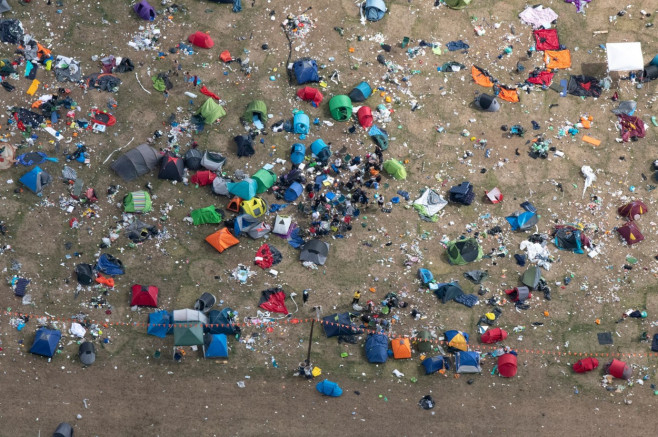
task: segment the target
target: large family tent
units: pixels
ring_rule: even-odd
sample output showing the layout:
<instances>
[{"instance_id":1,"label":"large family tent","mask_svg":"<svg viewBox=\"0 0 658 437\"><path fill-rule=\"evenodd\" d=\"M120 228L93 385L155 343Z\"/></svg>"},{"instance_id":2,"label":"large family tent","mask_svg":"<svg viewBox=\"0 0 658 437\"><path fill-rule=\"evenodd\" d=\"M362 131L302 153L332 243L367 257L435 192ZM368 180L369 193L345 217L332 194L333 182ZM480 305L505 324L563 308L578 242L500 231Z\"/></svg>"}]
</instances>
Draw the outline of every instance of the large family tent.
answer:
<instances>
[{"instance_id":1,"label":"large family tent","mask_svg":"<svg viewBox=\"0 0 658 437\"><path fill-rule=\"evenodd\" d=\"M323 99L323 95L318 89L306 86L307 87L300 88L297 92L297 96L301 99L305 101L309 101L315 107L319 106Z\"/></svg>"},{"instance_id":2,"label":"large family tent","mask_svg":"<svg viewBox=\"0 0 658 437\"><path fill-rule=\"evenodd\" d=\"M403 164L397 160L393 159L389 159L383 163L383 169L392 177L397 180L402 180L406 179L407 175L406 169L405 169Z\"/></svg>"},{"instance_id":3,"label":"large family tent","mask_svg":"<svg viewBox=\"0 0 658 437\"><path fill-rule=\"evenodd\" d=\"M312 59L307 58L303 58L298 60L293 64L293 68L294 74L298 84L303 84L311 82L319 82L318 67L316 61Z\"/></svg>"},{"instance_id":4,"label":"large family tent","mask_svg":"<svg viewBox=\"0 0 658 437\"><path fill-rule=\"evenodd\" d=\"M455 353L455 370L457 374L464 373L480 373L482 369L480 365L480 356L479 352L471 351L464 351Z\"/></svg>"},{"instance_id":5,"label":"large family tent","mask_svg":"<svg viewBox=\"0 0 658 437\"><path fill-rule=\"evenodd\" d=\"M254 119L255 115L261 123L265 124L268 120L267 111L267 107L264 101L260 100L255 100L249 103L243 115L242 119L248 123L252 123Z\"/></svg>"},{"instance_id":6,"label":"large family tent","mask_svg":"<svg viewBox=\"0 0 658 437\"><path fill-rule=\"evenodd\" d=\"M350 313L346 312L344 313L337 313L324 317L321 322L323 326L325 333L328 338L336 336L360 334L361 330L353 323L352 324Z\"/></svg>"},{"instance_id":7,"label":"large family tent","mask_svg":"<svg viewBox=\"0 0 658 437\"><path fill-rule=\"evenodd\" d=\"M211 124L218 120L226 115L224 108L212 98L208 98L201 106L197 111L196 114L201 116L206 124Z\"/></svg>"},{"instance_id":8,"label":"large family tent","mask_svg":"<svg viewBox=\"0 0 658 437\"><path fill-rule=\"evenodd\" d=\"M524 231L530 229L537 224L539 218L536 212L526 211L527 212L517 213L506 217L507 222L509 223L513 231L519 230Z\"/></svg>"},{"instance_id":9,"label":"large family tent","mask_svg":"<svg viewBox=\"0 0 658 437\"><path fill-rule=\"evenodd\" d=\"M369 97L370 97L372 93L372 89L368 83L363 81L356 86L356 87L352 89L348 95L352 102L361 102L365 101Z\"/></svg>"},{"instance_id":10,"label":"large family tent","mask_svg":"<svg viewBox=\"0 0 658 437\"><path fill-rule=\"evenodd\" d=\"M388 358L388 338L385 334L379 333L375 333L373 334L369 334L366 340L365 347L365 352L369 363L385 363Z\"/></svg>"},{"instance_id":11,"label":"large family tent","mask_svg":"<svg viewBox=\"0 0 658 437\"><path fill-rule=\"evenodd\" d=\"M510 353L506 353L498 357L498 361L497 365L499 374L503 377L511 378L515 376L517 372L517 355Z\"/></svg>"},{"instance_id":12,"label":"large family tent","mask_svg":"<svg viewBox=\"0 0 658 437\"><path fill-rule=\"evenodd\" d=\"M262 291L258 306L263 309L270 312L280 313L285 315L290 314L285 304L286 295L284 291L278 288L272 288Z\"/></svg>"},{"instance_id":13,"label":"large family tent","mask_svg":"<svg viewBox=\"0 0 658 437\"><path fill-rule=\"evenodd\" d=\"M336 95L330 99L329 103L329 107L331 115L336 121L348 121L352 116L352 105L351 101L349 97L345 95Z\"/></svg>"},{"instance_id":14,"label":"large family tent","mask_svg":"<svg viewBox=\"0 0 658 437\"><path fill-rule=\"evenodd\" d=\"M50 174L43 170L39 166L35 166L34 168L22 176L19 181L31 191L40 196L44 187L52 182L52 178Z\"/></svg>"},{"instance_id":15,"label":"large family tent","mask_svg":"<svg viewBox=\"0 0 658 437\"><path fill-rule=\"evenodd\" d=\"M190 322L182 324L178 323L174 325L173 331L174 337L174 346L197 346L203 344L203 325L198 322Z\"/></svg>"},{"instance_id":16,"label":"large family tent","mask_svg":"<svg viewBox=\"0 0 658 437\"><path fill-rule=\"evenodd\" d=\"M310 120L309 116L302 112L299 112L294 115L293 120L293 130L295 134L308 134L310 129Z\"/></svg>"},{"instance_id":17,"label":"large family tent","mask_svg":"<svg viewBox=\"0 0 658 437\"><path fill-rule=\"evenodd\" d=\"M231 195L236 196L243 200L249 200L253 198L257 193L258 187L257 181L251 178L246 178L241 181L237 182L231 182L227 183L228 190Z\"/></svg>"},{"instance_id":18,"label":"large family tent","mask_svg":"<svg viewBox=\"0 0 658 437\"><path fill-rule=\"evenodd\" d=\"M635 200L618 208L618 214L631 220L637 220L643 214L647 213L648 211L646 204L640 200Z\"/></svg>"},{"instance_id":19,"label":"large family tent","mask_svg":"<svg viewBox=\"0 0 658 437\"><path fill-rule=\"evenodd\" d=\"M468 238L466 239L456 240L450 241L447 245L447 254L450 264L455 265L464 265L471 262L479 261L484 255L482 248L475 238Z\"/></svg>"},{"instance_id":20,"label":"large family tent","mask_svg":"<svg viewBox=\"0 0 658 437\"><path fill-rule=\"evenodd\" d=\"M137 284L132 286L132 296L130 305L133 306L158 307L158 297L159 291L156 286L145 286Z\"/></svg>"},{"instance_id":21,"label":"large family tent","mask_svg":"<svg viewBox=\"0 0 658 437\"><path fill-rule=\"evenodd\" d=\"M501 328L492 328L487 330L483 335L482 333L480 340L482 343L489 344L497 343L497 342L505 340L508 336L507 332Z\"/></svg>"},{"instance_id":22,"label":"large family tent","mask_svg":"<svg viewBox=\"0 0 658 437\"><path fill-rule=\"evenodd\" d=\"M217 208L213 205L207 207L196 209L190 212L191 217L194 225L211 224L217 224L221 223L222 219L222 215Z\"/></svg>"},{"instance_id":23,"label":"large family tent","mask_svg":"<svg viewBox=\"0 0 658 437\"><path fill-rule=\"evenodd\" d=\"M327 162L332 153L328 145L321 139L317 139L310 145L312 154L316 157L318 161L323 162Z\"/></svg>"},{"instance_id":24,"label":"large family tent","mask_svg":"<svg viewBox=\"0 0 658 437\"><path fill-rule=\"evenodd\" d=\"M227 358L228 356L227 338L225 334L205 334L203 346L204 358Z\"/></svg>"},{"instance_id":25,"label":"large family tent","mask_svg":"<svg viewBox=\"0 0 658 437\"><path fill-rule=\"evenodd\" d=\"M206 241L218 251L221 253L227 249L235 245L239 244L239 240L232 235L227 228L223 228L206 237Z\"/></svg>"},{"instance_id":26,"label":"large family tent","mask_svg":"<svg viewBox=\"0 0 658 437\"><path fill-rule=\"evenodd\" d=\"M393 352L393 357L396 359L410 359L412 355L411 350L411 341L407 338L396 338L391 340L391 348Z\"/></svg>"},{"instance_id":27,"label":"large family tent","mask_svg":"<svg viewBox=\"0 0 658 437\"><path fill-rule=\"evenodd\" d=\"M290 159L293 165L299 165L304 161L306 152L306 148L303 144L299 143L294 143L291 148Z\"/></svg>"},{"instance_id":28,"label":"large family tent","mask_svg":"<svg viewBox=\"0 0 658 437\"><path fill-rule=\"evenodd\" d=\"M111 164L111 169L117 173L124 181L131 181L142 175L147 173L156 168L161 156L155 149L147 144L142 144L127 152L121 156Z\"/></svg>"},{"instance_id":29,"label":"large family tent","mask_svg":"<svg viewBox=\"0 0 658 437\"><path fill-rule=\"evenodd\" d=\"M213 47L214 43L211 37L207 34L200 31L198 31L188 36L188 41L192 44L197 47L204 48L208 49Z\"/></svg>"},{"instance_id":30,"label":"large family tent","mask_svg":"<svg viewBox=\"0 0 658 437\"><path fill-rule=\"evenodd\" d=\"M156 12L154 8L145 0L141 0L141 1L137 3L132 7L137 15L144 20L153 21L156 16Z\"/></svg>"},{"instance_id":31,"label":"large family tent","mask_svg":"<svg viewBox=\"0 0 658 437\"><path fill-rule=\"evenodd\" d=\"M334 397L338 397L342 395L343 391L338 385L338 384L326 379L316 384L317 391L326 396Z\"/></svg>"},{"instance_id":32,"label":"large family tent","mask_svg":"<svg viewBox=\"0 0 658 437\"><path fill-rule=\"evenodd\" d=\"M467 206L471 204L475 198L475 194L473 186L470 182L466 181L459 184L461 185L453 186L449 191L449 200L452 202L459 203Z\"/></svg>"},{"instance_id":33,"label":"large family tent","mask_svg":"<svg viewBox=\"0 0 658 437\"><path fill-rule=\"evenodd\" d=\"M159 179L171 180L180 182L183 180L184 168L184 163L183 158L174 155L170 153L166 153L163 157L161 161L161 165L160 170L158 174Z\"/></svg>"},{"instance_id":34,"label":"large family tent","mask_svg":"<svg viewBox=\"0 0 658 437\"><path fill-rule=\"evenodd\" d=\"M421 363L425 369L426 374L432 374L441 370L450 370L450 363L446 357L442 356L436 356L434 357L429 357L425 359Z\"/></svg>"},{"instance_id":35,"label":"large family tent","mask_svg":"<svg viewBox=\"0 0 658 437\"><path fill-rule=\"evenodd\" d=\"M384 16L387 10L384 0L366 0L363 4L363 11L365 16L367 20L374 22L381 20Z\"/></svg>"},{"instance_id":36,"label":"large family tent","mask_svg":"<svg viewBox=\"0 0 658 437\"><path fill-rule=\"evenodd\" d=\"M277 175L272 171L268 169L261 168L251 177L257 184L256 194L260 194L265 192L275 184L277 179Z\"/></svg>"},{"instance_id":37,"label":"large family tent","mask_svg":"<svg viewBox=\"0 0 658 437\"><path fill-rule=\"evenodd\" d=\"M254 197L248 200L243 200L240 205L242 210L247 214L255 218L261 217L267 213L268 208L267 204L264 199L258 197Z\"/></svg>"},{"instance_id":38,"label":"large family tent","mask_svg":"<svg viewBox=\"0 0 658 437\"><path fill-rule=\"evenodd\" d=\"M45 328L39 328L36 332L35 338L31 348L30 349L30 353L51 358L55 353L61 338L61 332L58 330L52 330Z\"/></svg>"},{"instance_id":39,"label":"large family tent","mask_svg":"<svg viewBox=\"0 0 658 437\"><path fill-rule=\"evenodd\" d=\"M308 261L318 265L324 265L327 259L329 251L329 244L317 239L313 239L305 243L301 248L300 257L300 261L304 262Z\"/></svg>"},{"instance_id":40,"label":"large family tent","mask_svg":"<svg viewBox=\"0 0 658 437\"><path fill-rule=\"evenodd\" d=\"M124 211L130 213L141 213L150 212L152 209L151 199L149 193L145 191L135 191L137 192L132 192L125 196L123 201L124 207Z\"/></svg>"},{"instance_id":41,"label":"large family tent","mask_svg":"<svg viewBox=\"0 0 658 437\"><path fill-rule=\"evenodd\" d=\"M444 0L445 4L449 7L453 9L461 9L465 8L470 4L472 0Z\"/></svg>"},{"instance_id":42,"label":"large family tent","mask_svg":"<svg viewBox=\"0 0 658 437\"><path fill-rule=\"evenodd\" d=\"M147 327L147 334L155 336L161 338L165 338L167 334L171 334L173 331L173 315L169 312L165 310L154 312L149 314L149 321Z\"/></svg>"},{"instance_id":43,"label":"large family tent","mask_svg":"<svg viewBox=\"0 0 658 437\"><path fill-rule=\"evenodd\" d=\"M585 373L591 371L595 369L599 366L599 361L595 358L589 357L580 360L573 364L573 368L574 372L579 373Z\"/></svg>"},{"instance_id":44,"label":"large family tent","mask_svg":"<svg viewBox=\"0 0 658 437\"><path fill-rule=\"evenodd\" d=\"M240 327L233 322L231 316L234 311L230 308L223 308L221 311L217 310L211 310L208 314L209 321L205 331L211 334L219 334L234 335L240 332Z\"/></svg>"},{"instance_id":45,"label":"large family tent","mask_svg":"<svg viewBox=\"0 0 658 437\"><path fill-rule=\"evenodd\" d=\"M628 364L614 358L611 362L606 365L605 369L606 372L616 378L628 380L632 377L632 370Z\"/></svg>"},{"instance_id":46,"label":"large family tent","mask_svg":"<svg viewBox=\"0 0 658 437\"><path fill-rule=\"evenodd\" d=\"M464 332L456 330L449 330L444 333L444 341L450 351L454 352L457 351L467 351L468 349L469 335Z\"/></svg>"}]
</instances>

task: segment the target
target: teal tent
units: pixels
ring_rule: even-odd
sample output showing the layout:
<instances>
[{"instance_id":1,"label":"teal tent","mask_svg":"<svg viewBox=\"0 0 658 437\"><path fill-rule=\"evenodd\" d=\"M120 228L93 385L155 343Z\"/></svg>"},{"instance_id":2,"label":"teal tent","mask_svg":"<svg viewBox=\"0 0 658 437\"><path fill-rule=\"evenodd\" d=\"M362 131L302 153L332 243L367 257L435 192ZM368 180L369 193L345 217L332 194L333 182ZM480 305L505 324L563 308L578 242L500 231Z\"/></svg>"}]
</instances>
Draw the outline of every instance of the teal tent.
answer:
<instances>
[{"instance_id":1,"label":"teal tent","mask_svg":"<svg viewBox=\"0 0 658 437\"><path fill-rule=\"evenodd\" d=\"M174 346L186 346L203 345L203 326L198 322L189 322L185 324L178 324L174 325Z\"/></svg>"},{"instance_id":2,"label":"teal tent","mask_svg":"<svg viewBox=\"0 0 658 437\"><path fill-rule=\"evenodd\" d=\"M258 190L258 186L257 181L251 178L247 178L239 182L231 182L227 183L227 187L230 194L238 197L244 200L249 200L253 198L256 194Z\"/></svg>"}]
</instances>

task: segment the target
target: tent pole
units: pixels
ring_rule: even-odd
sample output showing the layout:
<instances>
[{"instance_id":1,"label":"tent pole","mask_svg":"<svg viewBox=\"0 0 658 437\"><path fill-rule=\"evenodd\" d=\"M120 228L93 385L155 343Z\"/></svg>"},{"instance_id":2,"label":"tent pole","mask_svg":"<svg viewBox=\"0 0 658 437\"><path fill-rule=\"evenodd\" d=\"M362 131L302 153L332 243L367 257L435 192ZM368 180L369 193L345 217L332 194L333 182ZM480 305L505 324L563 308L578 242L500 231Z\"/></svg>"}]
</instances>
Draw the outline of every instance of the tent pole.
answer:
<instances>
[{"instance_id":1,"label":"tent pole","mask_svg":"<svg viewBox=\"0 0 658 437\"><path fill-rule=\"evenodd\" d=\"M306 366L310 365L310 360L312 344L312 340L314 327L315 319L313 319L312 322L310 332L309 343L306 361Z\"/></svg>"}]
</instances>

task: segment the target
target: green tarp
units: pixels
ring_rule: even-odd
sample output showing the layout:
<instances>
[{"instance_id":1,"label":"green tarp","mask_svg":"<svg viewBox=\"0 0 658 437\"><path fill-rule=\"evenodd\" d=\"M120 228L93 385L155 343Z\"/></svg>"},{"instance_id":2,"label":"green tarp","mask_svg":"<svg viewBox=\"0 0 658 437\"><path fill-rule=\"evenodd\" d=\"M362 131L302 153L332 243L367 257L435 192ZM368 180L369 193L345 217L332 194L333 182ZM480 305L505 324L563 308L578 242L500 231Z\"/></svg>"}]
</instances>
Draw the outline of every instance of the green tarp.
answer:
<instances>
[{"instance_id":1,"label":"green tarp","mask_svg":"<svg viewBox=\"0 0 658 437\"><path fill-rule=\"evenodd\" d=\"M267 120L267 108L265 102L261 100L255 100L249 103L243 115L243 120L248 123L252 123L254 115L257 115L262 123L265 123Z\"/></svg>"},{"instance_id":2,"label":"green tarp","mask_svg":"<svg viewBox=\"0 0 658 437\"><path fill-rule=\"evenodd\" d=\"M157 76L153 76L152 79L153 86L157 91L164 92L166 89L166 85L163 79Z\"/></svg>"},{"instance_id":3,"label":"green tarp","mask_svg":"<svg viewBox=\"0 0 658 437\"><path fill-rule=\"evenodd\" d=\"M255 173L251 178L256 181L257 185L256 193L260 194L266 191L273 186L276 182L277 178L276 174L269 170L262 168Z\"/></svg>"},{"instance_id":4,"label":"green tarp","mask_svg":"<svg viewBox=\"0 0 658 437\"><path fill-rule=\"evenodd\" d=\"M209 224L217 224L221 223L222 219L222 215L217 211L215 206L212 205L207 207L194 210L190 213L194 225Z\"/></svg>"},{"instance_id":5,"label":"green tarp","mask_svg":"<svg viewBox=\"0 0 658 437\"><path fill-rule=\"evenodd\" d=\"M352 116L352 103L350 98L346 95L335 95L329 102L329 106L330 112L333 118L338 121L348 121Z\"/></svg>"},{"instance_id":6,"label":"green tarp","mask_svg":"<svg viewBox=\"0 0 658 437\"><path fill-rule=\"evenodd\" d=\"M406 170L403 165L403 164L396 160L391 159L384 162L383 167L385 171L395 179L400 180L406 179L407 175Z\"/></svg>"},{"instance_id":7,"label":"green tarp","mask_svg":"<svg viewBox=\"0 0 658 437\"><path fill-rule=\"evenodd\" d=\"M224 108L220 105L212 98L208 98L202 106L198 110L195 114L199 114L203 117L206 124L212 124L218 119L226 115Z\"/></svg>"}]
</instances>

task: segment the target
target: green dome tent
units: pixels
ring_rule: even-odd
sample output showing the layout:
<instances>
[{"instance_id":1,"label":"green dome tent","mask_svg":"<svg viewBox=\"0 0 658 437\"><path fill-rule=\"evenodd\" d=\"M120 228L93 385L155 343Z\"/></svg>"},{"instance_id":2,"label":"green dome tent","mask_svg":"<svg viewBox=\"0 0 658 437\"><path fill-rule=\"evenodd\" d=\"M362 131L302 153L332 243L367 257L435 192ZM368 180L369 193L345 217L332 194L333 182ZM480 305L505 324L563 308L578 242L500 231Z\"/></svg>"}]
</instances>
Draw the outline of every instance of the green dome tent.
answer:
<instances>
[{"instance_id":1,"label":"green dome tent","mask_svg":"<svg viewBox=\"0 0 658 437\"><path fill-rule=\"evenodd\" d=\"M276 174L271 171L264 168L260 168L251 178L256 181L257 187L256 193L260 194L266 191L273 186L276 182L277 178Z\"/></svg>"},{"instance_id":2,"label":"green dome tent","mask_svg":"<svg viewBox=\"0 0 658 437\"><path fill-rule=\"evenodd\" d=\"M346 95L335 95L329 102L329 108L332 116L335 120L340 121L348 121L352 116L352 104L350 98Z\"/></svg>"},{"instance_id":3,"label":"green dome tent","mask_svg":"<svg viewBox=\"0 0 658 437\"><path fill-rule=\"evenodd\" d=\"M245 122L252 123L254 115L257 115L261 122L264 123L267 121L267 108L265 102L261 100L255 100L249 103L242 117Z\"/></svg>"},{"instance_id":4,"label":"green dome tent","mask_svg":"<svg viewBox=\"0 0 658 437\"><path fill-rule=\"evenodd\" d=\"M193 220L193 225L210 224L217 224L221 223L222 219L222 214L218 212L215 206L212 205L207 207L198 209L191 211L190 215Z\"/></svg>"},{"instance_id":5,"label":"green dome tent","mask_svg":"<svg viewBox=\"0 0 658 437\"><path fill-rule=\"evenodd\" d=\"M124 199L124 211L128 213L135 213L150 212L152 209L151 199L149 193L145 191L136 191L128 194Z\"/></svg>"},{"instance_id":6,"label":"green dome tent","mask_svg":"<svg viewBox=\"0 0 658 437\"><path fill-rule=\"evenodd\" d=\"M450 264L455 265L462 265L482 259L484 254L481 247L475 238L467 238L469 239L453 240L447 244L447 253Z\"/></svg>"},{"instance_id":7,"label":"green dome tent","mask_svg":"<svg viewBox=\"0 0 658 437\"><path fill-rule=\"evenodd\" d=\"M461 9L465 8L470 4L472 0L444 0L445 4L449 7L453 9Z\"/></svg>"},{"instance_id":8,"label":"green dome tent","mask_svg":"<svg viewBox=\"0 0 658 437\"><path fill-rule=\"evenodd\" d=\"M201 115L204 120L206 124L212 124L218 119L226 115L224 108L220 105L212 98L208 98L203 104L196 112L197 115Z\"/></svg>"},{"instance_id":9,"label":"green dome tent","mask_svg":"<svg viewBox=\"0 0 658 437\"><path fill-rule=\"evenodd\" d=\"M400 180L406 179L407 175L406 170L403 165L403 164L396 160L391 159L384 162L383 167L385 171L395 179Z\"/></svg>"}]
</instances>

